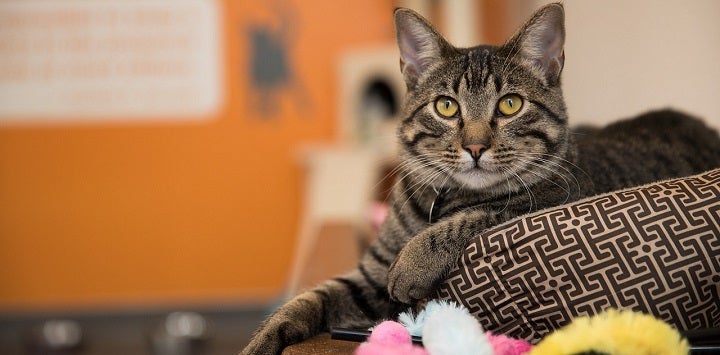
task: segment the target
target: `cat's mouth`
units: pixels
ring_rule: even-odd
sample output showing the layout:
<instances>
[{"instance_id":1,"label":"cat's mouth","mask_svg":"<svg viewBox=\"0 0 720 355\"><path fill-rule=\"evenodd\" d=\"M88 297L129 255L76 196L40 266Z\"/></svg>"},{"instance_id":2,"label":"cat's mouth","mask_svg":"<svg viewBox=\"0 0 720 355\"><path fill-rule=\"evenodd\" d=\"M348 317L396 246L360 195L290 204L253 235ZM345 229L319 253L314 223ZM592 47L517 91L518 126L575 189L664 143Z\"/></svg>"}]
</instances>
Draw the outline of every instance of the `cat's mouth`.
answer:
<instances>
[{"instance_id":1,"label":"cat's mouth","mask_svg":"<svg viewBox=\"0 0 720 355\"><path fill-rule=\"evenodd\" d=\"M492 175L497 173L495 170L481 165L476 164L475 166L466 169L460 172L471 176L484 177L488 175Z\"/></svg>"},{"instance_id":2,"label":"cat's mouth","mask_svg":"<svg viewBox=\"0 0 720 355\"><path fill-rule=\"evenodd\" d=\"M476 165L468 168L461 171L461 173L472 175L476 175L483 174L491 173L491 171L477 164Z\"/></svg>"},{"instance_id":3,"label":"cat's mouth","mask_svg":"<svg viewBox=\"0 0 720 355\"><path fill-rule=\"evenodd\" d=\"M485 163L480 160L476 160L469 164L467 168L465 168L462 172L471 174L480 173L495 173L498 171L491 164Z\"/></svg>"},{"instance_id":4,"label":"cat's mouth","mask_svg":"<svg viewBox=\"0 0 720 355\"><path fill-rule=\"evenodd\" d=\"M478 170L483 171L488 170L481 165L479 161L475 161L474 164L474 166L469 169L472 170Z\"/></svg>"},{"instance_id":5,"label":"cat's mouth","mask_svg":"<svg viewBox=\"0 0 720 355\"><path fill-rule=\"evenodd\" d=\"M492 167L481 163L475 162L474 164L458 171L455 175L455 180L464 185L465 186L476 189L481 189L496 185L505 181L505 178L503 174Z\"/></svg>"}]
</instances>

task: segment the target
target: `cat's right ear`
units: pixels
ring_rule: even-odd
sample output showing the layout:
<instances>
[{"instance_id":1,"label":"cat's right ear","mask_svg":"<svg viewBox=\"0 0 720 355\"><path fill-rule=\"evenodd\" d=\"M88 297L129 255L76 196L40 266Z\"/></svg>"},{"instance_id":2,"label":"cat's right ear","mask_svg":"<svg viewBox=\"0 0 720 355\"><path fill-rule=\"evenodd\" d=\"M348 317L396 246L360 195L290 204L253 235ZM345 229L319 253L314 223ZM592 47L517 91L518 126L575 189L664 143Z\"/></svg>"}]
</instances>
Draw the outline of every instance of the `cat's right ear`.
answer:
<instances>
[{"instance_id":1,"label":"cat's right ear","mask_svg":"<svg viewBox=\"0 0 720 355\"><path fill-rule=\"evenodd\" d=\"M403 8L397 8L394 14L396 33L396 37L400 52L400 64L403 75L409 89L411 89L416 85L418 81L427 71L446 51L451 50L452 46L421 16L412 10Z\"/></svg>"},{"instance_id":2,"label":"cat's right ear","mask_svg":"<svg viewBox=\"0 0 720 355\"><path fill-rule=\"evenodd\" d=\"M545 6L536 12L501 49L509 56L519 55L530 68L537 73L550 85L558 85L564 64L564 45L565 39L564 16L564 9L562 3L554 3Z\"/></svg>"}]
</instances>

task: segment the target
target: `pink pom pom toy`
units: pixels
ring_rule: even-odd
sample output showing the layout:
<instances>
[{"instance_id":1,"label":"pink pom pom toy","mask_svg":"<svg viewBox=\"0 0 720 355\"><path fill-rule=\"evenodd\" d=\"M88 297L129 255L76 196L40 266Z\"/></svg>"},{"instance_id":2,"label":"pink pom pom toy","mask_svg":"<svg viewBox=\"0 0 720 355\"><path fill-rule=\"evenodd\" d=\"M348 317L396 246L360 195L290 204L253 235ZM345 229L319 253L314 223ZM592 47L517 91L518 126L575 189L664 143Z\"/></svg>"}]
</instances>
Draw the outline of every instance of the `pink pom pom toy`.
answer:
<instances>
[{"instance_id":1,"label":"pink pom pom toy","mask_svg":"<svg viewBox=\"0 0 720 355\"><path fill-rule=\"evenodd\" d=\"M402 324L392 321L384 321L375 327L367 341L359 346L355 351L355 355L430 355L423 348L412 344L412 340L409 332Z\"/></svg>"}]
</instances>

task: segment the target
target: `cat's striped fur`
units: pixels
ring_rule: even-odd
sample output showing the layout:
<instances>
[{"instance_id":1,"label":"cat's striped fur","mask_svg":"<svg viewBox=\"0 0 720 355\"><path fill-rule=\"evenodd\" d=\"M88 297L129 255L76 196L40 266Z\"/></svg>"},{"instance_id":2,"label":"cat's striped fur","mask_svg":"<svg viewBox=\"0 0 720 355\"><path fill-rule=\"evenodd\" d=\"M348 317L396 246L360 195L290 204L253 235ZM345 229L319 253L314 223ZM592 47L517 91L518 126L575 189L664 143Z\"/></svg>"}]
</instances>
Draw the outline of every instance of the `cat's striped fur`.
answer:
<instances>
[{"instance_id":1,"label":"cat's striped fur","mask_svg":"<svg viewBox=\"0 0 720 355\"><path fill-rule=\"evenodd\" d=\"M398 9L395 16L402 71L409 89L399 130L401 157L398 182L392 193L390 213L376 240L369 248L356 269L297 296L282 306L262 324L243 354L278 354L284 347L312 336L333 326L364 327L379 319L390 317L410 304L429 295L457 260L468 240L486 228L516 216L590 195L676 176L688 175L720 166L720 138L696 119L671 111L654 112L598 130L585 130L581 135L570 132L559 80L564 58L564 15L562 5L552 4L540 9L503 47L481 46L465 49L453 48L421 17L409 10ZM522 107L511 116L498 112L498 100L509 94L522 98ZM434 104L439 97L450 97L458 103L457 113L448 118L442 116Z\"/></svg>"}]
</instances>

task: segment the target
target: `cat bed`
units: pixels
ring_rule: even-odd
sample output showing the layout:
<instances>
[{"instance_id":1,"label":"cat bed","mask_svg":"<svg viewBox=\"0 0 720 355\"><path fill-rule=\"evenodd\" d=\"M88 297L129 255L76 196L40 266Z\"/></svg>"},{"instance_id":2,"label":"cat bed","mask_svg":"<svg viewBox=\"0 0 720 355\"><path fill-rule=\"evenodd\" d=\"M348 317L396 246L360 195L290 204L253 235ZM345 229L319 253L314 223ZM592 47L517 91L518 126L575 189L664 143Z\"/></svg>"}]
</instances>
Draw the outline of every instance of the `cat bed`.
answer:
<instances>
[{"instance_id":1,"label":"cat bed","mask_svg":"<svg viewBox=\"0 0 720 355\"><path fill-rule=\"evenodd\" d=\"M697 175L665 181L596 196L512 220L482 233L469 244L458 264L438 290L438 298L454 300L466 306L479 320L484 329L536 342L549 333L567 324L575 317L595 314L608 308L629 309L653 315L683 330L720 326L720 168Z\"/></svg>"}]
</instances>

